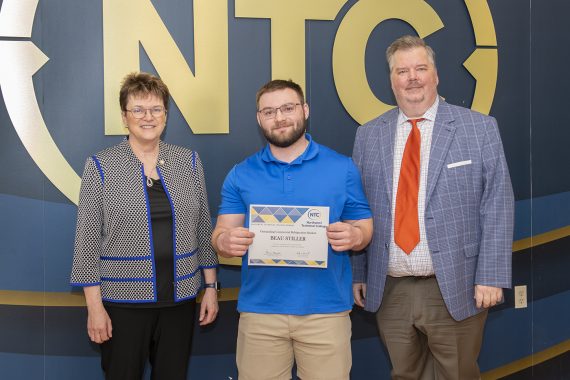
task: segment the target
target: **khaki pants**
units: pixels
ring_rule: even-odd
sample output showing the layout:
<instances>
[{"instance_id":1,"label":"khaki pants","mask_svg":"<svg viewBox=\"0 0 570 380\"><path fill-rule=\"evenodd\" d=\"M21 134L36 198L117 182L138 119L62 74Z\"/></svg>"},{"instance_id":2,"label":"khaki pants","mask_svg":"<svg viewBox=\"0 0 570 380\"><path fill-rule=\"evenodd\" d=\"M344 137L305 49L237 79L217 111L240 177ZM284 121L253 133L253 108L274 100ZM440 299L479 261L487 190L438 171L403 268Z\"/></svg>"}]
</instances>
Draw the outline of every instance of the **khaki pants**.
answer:
<instances>
[{"instance_id":1,"label":"khaki pants","mask_svg":"<svg viewBox=\"0 0 570 380\"><path fill-rule=\"evenodd\" d=\"M298 377L303 380L315 380L319 379L334 380L348 380L352 363L350 339L351 335L351 323L348 310L340 313L328 314L314 314L301 316L293 315L273 314L241 313L238 331L237 354L237 363L240 380L288 380L292 378L291 370L295 360Z\"/></svg>"},{"instance_id":2,"label":"khaki pants","mask_svg":"<svg viewBox=\"0 0 570 380\"><path fill-rule=\"evenodd\" d=\"M383 302L377 314L377 321L381 338L387 348L393 368L392 379L453 380L468 380L481 378L477 363L482 341L482 334L487 314L487 310L462 321L455 321L448 312L440 291L436 278L406 277L396 278L388 276L384 292Z\"/></svg>"}]
</instances>

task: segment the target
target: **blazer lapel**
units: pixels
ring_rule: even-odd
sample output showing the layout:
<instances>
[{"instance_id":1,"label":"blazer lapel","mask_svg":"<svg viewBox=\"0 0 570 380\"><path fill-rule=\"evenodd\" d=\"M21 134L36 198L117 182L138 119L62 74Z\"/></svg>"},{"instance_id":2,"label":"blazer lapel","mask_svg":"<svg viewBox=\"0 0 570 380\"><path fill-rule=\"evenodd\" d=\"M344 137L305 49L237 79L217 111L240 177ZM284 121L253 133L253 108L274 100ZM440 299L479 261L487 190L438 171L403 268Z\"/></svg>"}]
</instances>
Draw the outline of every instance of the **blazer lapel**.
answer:
<instances>
[{"instance_id":1,"label":"blazer lapel","mask_svg":"<svg viewBox=\"0 0 570 380\"><path fill-rule=\"evenodd\" d=\"M383 125L381 125L379 136L379 145L381 148L381 154L382 168L385 174L380 178L385 178L385 184L388 196L390 202L392 202L393 192L393 172L394 150L395 139L398 116L397 107L388 117L383 119Z\"/></svg>"},{"instance_id":2,"label":"blazer lapel","mask_svg":"<svg viewBox=\"0 0 570 380\"><path fill-rule=\"evenodd\" d=\"M447 103L440 99L432 134L428 172L426 195L426 205L427 205L434 189L441 171L451 143L454 137L456 128L454 124L454 118Z\"/></svg>"}]
</instances>

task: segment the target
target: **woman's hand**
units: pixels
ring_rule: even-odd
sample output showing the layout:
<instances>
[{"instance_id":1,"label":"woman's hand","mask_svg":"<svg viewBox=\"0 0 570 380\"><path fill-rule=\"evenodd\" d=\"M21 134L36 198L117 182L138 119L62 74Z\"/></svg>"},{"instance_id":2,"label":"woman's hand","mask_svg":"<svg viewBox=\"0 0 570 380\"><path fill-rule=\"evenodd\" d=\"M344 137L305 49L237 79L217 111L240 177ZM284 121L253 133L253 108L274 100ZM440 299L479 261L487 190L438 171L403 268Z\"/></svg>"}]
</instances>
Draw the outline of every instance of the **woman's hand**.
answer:
<instances>
[{"instance_id":1,"label":"woman's hand","mask_svg":"<svg viewBox=\"0 0 570 380\"><path fill-rule=\"evenodd\" d=\"M103 343L108 340L112 338L112 325L111 320L109 316L104 307L93 309L88 309L88 317L87 326L88 334L91 340L92 341L99 344Z\"/></svg>"},{"instance_id":2,"label":"woman's hand","mask_svg":"<svg viewBox=\"0 0 570 380\"><path fill-rule=\"evenodd\" d=\"M103 305L100 286L96 286L91 286L83 288L87 305L88 314L87 327L87 331L91 341L100 344L112 338L112 324L109 316Z\"/></svg>"},{"instance_id":3,"label":"woman's hand","mask_svg":"<svg viewBox=\"0 0 570 380\"><path fill-rule=\"evenodd\" d=\"M200 326L204 326L210 324L216 319L219 309L217 297L217 290L213 288L206 288L201 302L200 309L200 314L199 318Z\"/></svg>"}]
</instances>

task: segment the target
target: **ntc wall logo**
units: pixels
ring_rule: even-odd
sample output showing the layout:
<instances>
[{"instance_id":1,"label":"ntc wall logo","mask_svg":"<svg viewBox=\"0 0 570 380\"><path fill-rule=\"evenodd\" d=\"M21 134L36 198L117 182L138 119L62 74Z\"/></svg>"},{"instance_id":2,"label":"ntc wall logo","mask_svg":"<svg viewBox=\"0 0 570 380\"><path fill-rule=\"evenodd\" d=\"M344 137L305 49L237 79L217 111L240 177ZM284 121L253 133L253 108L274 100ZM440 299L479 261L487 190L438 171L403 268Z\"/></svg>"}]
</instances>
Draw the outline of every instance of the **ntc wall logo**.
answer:
<instances>
[{"instance_id":1,"label":"ntc wall logo","mask_svg":"<svg viewBox=\"0 0 570 380\"><path fill-rule=\"evenodd\" d=\"M229 106L228 13L228 0L193 0L193 29L187 33L194 36L194 71L190 68L151 0L102 0L104 84L105 135L124 134L116 101L121 80L126 73L139 70L140 61L139 50L141 44L157 72L169 86L173 98L193 134L227 134L230 130ZM366 45L374 29L383 21L397 19L409 24L423 39L446 27L437 12L424 0L362 0L358 1L332 0L325 2L318 0L298 0L286 7L277 2L265 0L234 0L234 19L268 19L271 26L271 74L273 78L292 78L304 87L306 67L305 25L308 20L334 21L341 17L332 46L332 74L335 88L343 107L356 122L361 124L394 107L383 102L374 95L368 82L365 64ZM33 23L39 0L3 0L0 15L0 84L8 113L18 136L34 161L50 181L75 204L78 200L80 179L62 154L46 126L36 99L32 77L49 59L31 40ZM476 43L471 54L463 64L476 81L471 108L488 115L494 98L498 69L498 51L492 15L486 0L464 0L465 9L471 20Z\"/></svg>"}]
</instances>

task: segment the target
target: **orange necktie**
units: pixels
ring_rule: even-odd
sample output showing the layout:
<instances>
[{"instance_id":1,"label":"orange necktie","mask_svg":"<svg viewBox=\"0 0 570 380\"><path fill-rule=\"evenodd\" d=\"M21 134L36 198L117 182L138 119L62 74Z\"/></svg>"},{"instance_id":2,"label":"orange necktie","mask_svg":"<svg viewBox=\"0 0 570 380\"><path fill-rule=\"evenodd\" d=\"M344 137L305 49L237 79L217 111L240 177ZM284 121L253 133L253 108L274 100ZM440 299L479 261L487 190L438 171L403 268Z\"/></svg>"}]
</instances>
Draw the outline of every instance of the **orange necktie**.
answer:
<instances>
[{"instance_id":1,"label":"orange necktie","mask_svg":"<svg viewBox=\"0 0 570 380\"><path fill-rule=\"evenodd\" d=\"M420 156L421 136L417 123L425 119L409 119L408 121L412 124L412 128L408 137L405 147L402 159L398 186L396 198L394 236L395 242L405 253L409 255L419 242L418 201L420 170Z\"/></svg>"}]
</instances>

